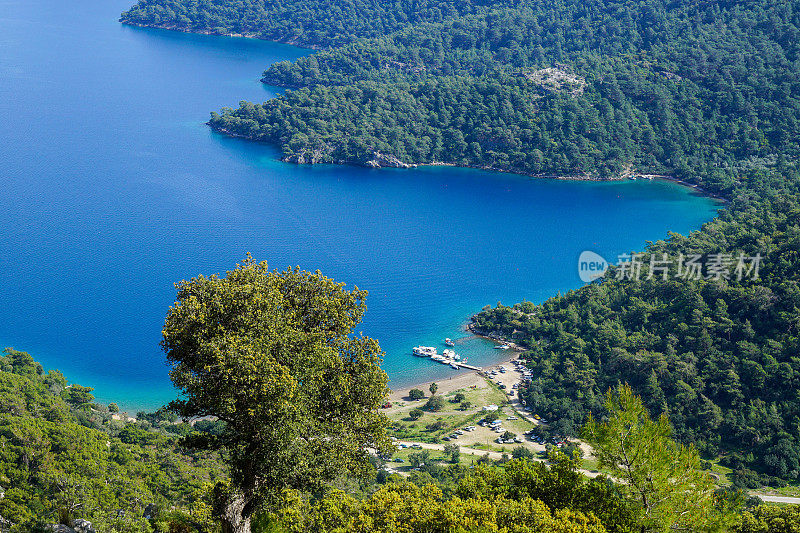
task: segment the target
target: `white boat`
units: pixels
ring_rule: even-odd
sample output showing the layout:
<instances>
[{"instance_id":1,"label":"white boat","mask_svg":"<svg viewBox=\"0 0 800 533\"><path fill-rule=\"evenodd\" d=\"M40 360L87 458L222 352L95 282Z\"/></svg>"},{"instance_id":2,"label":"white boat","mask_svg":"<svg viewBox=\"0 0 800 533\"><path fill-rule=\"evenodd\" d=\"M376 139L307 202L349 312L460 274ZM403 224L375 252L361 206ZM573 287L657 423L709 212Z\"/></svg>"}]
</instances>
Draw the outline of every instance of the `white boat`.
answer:
<instances>
[{"instance_id":1,"label":"white boat","mask_svg":"<svg viewBox=\"0 0 800 533\"><path fill-rule=\"evenodd\" d=\"M449 362L450 366L454 369L459 369L459 365L458 364L454 362Z\"/></svg>"},{"instance_id":2,"label":"white boat","mask_svg":"<svg viewBox=\"0 0 800 533\"><path fill-rule=\"evenodd\" d=\"M433 361L442 362L446 362L446 358L441 355L435 354L431 356L431 358Z\"/></svg>"},{"instance_id":3,"label":"white boat","mask_svg":"<svg viewBox=\"0 0 800 533\"><path fill-rule=\"evenodd\" d=\"M446 338L444 342L446 346L451 347L455 346L455 343L450 338Z\"/></svg>"},{"instance_id":4,"label":"white boat","mask_svg":"<svg viewBox=\"0 0 800 533\"><path fill-rule=\"evenodd\" d=\"M443 349L442 355L446 358L450 359L454 358L455 354L454 350L450 349L445 349L444 351Z\"/></svg>"},{"instance_id":5,"label":"white boat","mask_svg":"<svg viewBox=\"0 0 800 533\"><path fill-rule=\"evenodd\" d=\"M435 347L419 346L414 347L412 351L413 355L421 357L430 357L437 354L437 351Z\"/></svg>"}]
</instances>

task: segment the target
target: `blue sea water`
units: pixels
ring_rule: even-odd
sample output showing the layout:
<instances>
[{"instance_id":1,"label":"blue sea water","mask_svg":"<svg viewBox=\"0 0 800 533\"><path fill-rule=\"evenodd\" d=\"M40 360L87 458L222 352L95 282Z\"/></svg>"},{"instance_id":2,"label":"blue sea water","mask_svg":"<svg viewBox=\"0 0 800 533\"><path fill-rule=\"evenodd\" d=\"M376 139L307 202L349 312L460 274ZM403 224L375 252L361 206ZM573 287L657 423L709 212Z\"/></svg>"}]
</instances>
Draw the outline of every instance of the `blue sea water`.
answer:
<instances>
[{"instance_id":1,"label":"blue sea water","mask_svg":"<svg viewBox=\"0 0 800 533\"><path fill-rule=\"evenodd\" d=\"M311 53L299 48L244 39L195 35L120 26L115 20L132 0L0 0L0 344L28 351L49 368L60 368L70 380L95 387L100 401L116 401L127 409L154 408L175 397L158 344L163 317L174 298L173 282L199 274L222 273L250 253L279 269L295 264L369 290L368 312L361 331L379 339L386 354L384 365L394 387L455 375L456 371L408 354L415 344L441 345L443 337L459 338L457 350L483 365L505 356L484 340L469 338L461 328L469 316L487 304L538 301L580 285L576 261L581 251L591 249L610 259L674 231L686 234L713 216L718 205L669 182L582 183L540 180L468 169L425 167L413 170L377 170L332 166L295 166L279 162L272 147L216 135L203 124L211 111L244 99L262 101L279 92L257 82L267 64Z\"/></svg>"}]
</instances>

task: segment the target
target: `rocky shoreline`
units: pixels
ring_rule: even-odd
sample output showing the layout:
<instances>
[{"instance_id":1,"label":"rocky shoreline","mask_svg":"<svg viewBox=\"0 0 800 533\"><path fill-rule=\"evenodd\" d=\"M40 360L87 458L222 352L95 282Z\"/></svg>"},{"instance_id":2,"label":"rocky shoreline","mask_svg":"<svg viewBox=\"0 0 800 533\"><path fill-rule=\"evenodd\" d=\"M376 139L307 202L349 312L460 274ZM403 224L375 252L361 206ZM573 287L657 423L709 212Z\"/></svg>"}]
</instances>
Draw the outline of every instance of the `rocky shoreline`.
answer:
<instances>
[{"instance_id":1,"label":"rocky shoreline","mask_svg":"<svg viewBox=\"0 0 800 533\"><path fill-rule=\"evenodd\" d=\"M605 182L641 179L670 181L688 188L700 195L714 199L721 202L727 202L727 199L697 185L672 176L660 174L649 174L633 172L624 172L617 176L606 178L601 178L590 174L576 175L564 175L541 173L533 173L515 169L510 169L481 165L469 165L438 161L427 163L407 163L392 155L375 151L369 160L364 161L332 160L328 159L323 151L315 150L310 153L293 154L284 156L280 160L287 163L301 164L333 164L357 166L376 169L385 168L396 168L409 169L427 166L448 166L514 174L537 179L550 179L570 181L582 181ZM257 142L266 142L219 127L206 122L213 130L231 137L244 139Z\"/></svg>"},{"instance_id":2,"label":"rocky shoreline","mask_svg":"<svg viewBox=\"0 0 800 533\"><path fill-rule=\"evenodd\" d=\"M359 166L369 168L401 168L408 169L423 166L450 166L497 172L510 173L538 179L551 179L571 181L593 181L597 182L614 181L622 181L628 179L658 179L673 182L691 189L698 194L723 202L728 200L697 185L669 175L641 173L626 169L618 176L603 178L586 173L577 175L564 175L544 173L533 173L517 169L500 168L484 165L476 165L442 162L418 163L407 163L392 155L373 151L373 157L366 161L327 160L323 152L315 150L309 158L304 154L287 155L281 158L283 162L299 164L335 164ZM319 50L324 47L299 42L295 39L265 39L253 33L235 33L215 32L211 30L198 30L172 25L143 24L121 18L119 22L126 25L137 27L163 29L178 32L269 40L273 42ZM232 137L255 141L259 140L205 123L216 131ZM290 89L296 89L302 87L276 83L265 75L260 82Z\"/></svg>"},{"instance_id":3,"label":"rocky shoreline","mask_svg":"<svg viewBox=\"0 0 800 533\"><path fill-rule=\"evenodd\" d=\"M525 346L508 339L494 332L486 332L479 329L474 320L477 315L473 315L465 326L465 329L477 337L479 337L490 341L508 345L510 348L519 352L523 352L529 350Z\"/></svg>"},{"instance_id":4,"label":"rocky shoreline","mask_svg":"<svg viewBox=\"0 0 800 533\"><path fill-rule=\"evenodd\" d=\"M333 164L357 166L376 169L385 168L394 168L411 169L426 166L448 166L514 174L537 179L550 179L570 181L582 181L605 182L644 179L650 180L655 179L673 182L688 188L698 194L726 203L727 199L697 185L669 175L636 173L626 172L614 177L602 178L590 174L576 175L564 175L541 173L533 173L515 169L510 169L481 165L469 165L438 161L427 163L405 163L395 156L375 151L369 160L364 161L334 160L328 159L323 151L315 150L308 154L304 153L287 155L279 159L284 162L303 165L308 164ZM219 127L206 122L213 130L231 137L244 139L256 142L266 142Z\"/></svg>"},{"instance_id":5,"label":"rocky shoreline","mask_svg":"<svg viewBox=\"0 0 800 533\"><path fill-rule=\"evenodd\" d=\"M497 172L510 173L537 179L552 179L572 181L621 181L627 178L623 176L619 176L608 178L602 178L587 174L581 175L564 175L540 173L532 173L516 169L510 169L481 165L474 165L445 162L415 163L405 163L395 156L377 151L373 152L370 158L366 161L348 160L334 160L328 159L324 151L316 149L308 153L290 154L279 159L284 162L298 164L333 164L357 166L376 169L385 168L396 168L409 169L427 166L448 166ZM214 130L230 137L244 139L256 142L267 142L214 125L210 122L205 123Z\"/></svg>"},{"instance_id":6,"label":"rocky shoreline","mask_svg":"<svg viewBox=\"0 0 800 533\"><path fill-rule=\"evenodd\" d=\"M207 29L195 29L167 24L147 24L124 19L120 17L119 22L122 24L134 27L160 29L185 33L231 37L262 40L304 48L312 50L321 50L324 46L309 44L301 42L296 39L267 39L254 33L240 33L220 32Z\"/></svg>"}]
</instances>

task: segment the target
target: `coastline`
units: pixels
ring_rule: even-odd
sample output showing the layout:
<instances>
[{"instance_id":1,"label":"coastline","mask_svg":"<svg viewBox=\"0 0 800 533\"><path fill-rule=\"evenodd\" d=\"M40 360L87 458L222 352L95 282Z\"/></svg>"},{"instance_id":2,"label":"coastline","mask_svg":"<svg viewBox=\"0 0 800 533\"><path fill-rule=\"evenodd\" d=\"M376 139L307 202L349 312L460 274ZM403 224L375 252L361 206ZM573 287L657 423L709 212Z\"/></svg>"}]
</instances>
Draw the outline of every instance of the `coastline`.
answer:
<instances>
[{"instance_id":1,"label":"coastline","mask_svg":"<svg viewBox=\"0 0 800 533\"><path fill-rule=\"evenodd\" d=\"M465 329L477 337L485 339L493 342L505 344L519 354L528 350L529 348L517 343L499 336L492 336L491 333L483 333L474 326L474 318L478 314L471 316L469 322L465 325Z\"/></svg>"},{"instance_id":2,"label":"coastline","mask_svg":"<svg viewBox=\"0 0 800 533\"><path fill-rule=\"evenodd\" d=\"M725 203L730 200L699 186L673 176L658 174L650 174L628 170L615 177L601 178L588 175L563 175L544 173L533 173L520 170L501 168L483 165L475 165L446 162L414 163L401 163L397 158L376 153L378 157L387 157L395 160L398 164L383 165L357 161L336 161L322 163L358 166L372 168L415 168L421 166L449 166L515 174L529 178L574 181L606 182L642 179L669 181L690 189L699 195ZM323 46L303 43L295 39L272 39L264 38L252 33L234 33L216 32L208 29L198 30L168 24L147 24L126 20L121 17L118 21L124 25L142 28L152 28L178 32L241 38L260 40L318 51L332 45ZM263 141L232 132L226 129L213 126L209 121L205 123L214 130L233 138L276 144L269 141ZM304 164L319 164L313 160L302 158L299 162L296 157L283 155L280 160L287 163ZM276 85L265 77L261 77L260 82L287 89L297 89L302 86Z\"/></svg>"},{"instance_id":3,"label":"coastline","mask_svg":"<svg viewBox=\"0 0 800 533\"><path fill-rule=\"evenodd\" d=\"M565 175L542 173L533 173L515 169L510 169L481 165L464 164L438 161L427 163L408 163L400 162L395 156L389 156L375 151L373 159L367 162L342 160L328 161L318 161L312 158L306 159L303 155L283 156L278 158L281 162L302 165L327 164L338 165L345 165L376 169L391 168L410 169L427 166L433 166L467 168L485 171L512 174L532 179L549 179L567 181L596 182L618 182L628 180L634 181L638 179L667 181L689 189L694 193L726 204L728 199L694 184L673 176L658 174L647 174L638 172L628 173L623 173L615 177L601 178L588 175ZM216 132L234 138L268 144L280 150L277 142L257 139L237 133L225 128L216 126L209 121L205 124ZM390 161L390 164L380 165L378 160Z\"/></svg>"},{"instance_id":4,"label":"coastline","mask_svg":"<svg viewBox=\"0 0 800 533\"><path fill-rule=\"evenodd\" d=\"M454 390L471 386L486 379L482 374L487 368L507 364L519 357L527 348L513 342L495 338L479 332L474 329L472 318L463 326L465 332L470 332L473 336L494 342L507 344L512 347L504 352L504 356L481 370L471 370L441 379L416 382L398 389L391 389L387 397L390 402L403 401L409 401L408 394L410 390L415 388L427 391L431 383L438 383L440 394L445 394Z\"/></svg>"},{"instance_id":5,"label":"coastline","mask_svg":"<svg viewBox=\"0 0 800 533\"><path fill-rule=\"evenodd\" d=\"M417 383L398 389L391 389L387 397L388 401L392 402L403 401L411 401L408 397L409 391L416 388L421 390L427 394L430 384L435 383L439 386L438 393L443 395L458 389L468 388L476 383L486 381L481 371L471 370L439 380L431 380ZM512 357L506 357L501 360L494 363L490 366L497 366L509 363L517 358L519 351Z\"/></svg>"},{"instance_id":6,"label":"coastline","mask_svg":"<svg viewBox=\"0 0 800 533\"><path fill-rule=\"evenodd\" d=\"M244 38L265 41L279 44L283 44L316 51L324 49L325 46L302 43L295 40L267 39L259 36L253 33L236 33L218 32L206 29L193 29L175 25L159 24L148 24L127 20L121 17L118 21L120 24L134 27L143 28L158 29L190 34L209 35L225 37Z\"/></svg>"}]
</instances>

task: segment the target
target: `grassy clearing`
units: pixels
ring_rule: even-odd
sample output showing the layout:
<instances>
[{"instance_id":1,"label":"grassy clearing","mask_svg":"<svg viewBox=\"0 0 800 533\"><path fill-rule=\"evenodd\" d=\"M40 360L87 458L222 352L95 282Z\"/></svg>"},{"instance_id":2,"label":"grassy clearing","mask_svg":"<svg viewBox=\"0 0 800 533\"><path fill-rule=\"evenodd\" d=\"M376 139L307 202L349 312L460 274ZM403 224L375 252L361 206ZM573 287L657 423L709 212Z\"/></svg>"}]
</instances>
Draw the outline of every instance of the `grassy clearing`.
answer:
<instances>
[{"instance_id":1,"label":"grassy clearing","mask_svg":"<svg viewBox=\"0 0 800 533\"><path fill-rule=\"evenodd\" d=\"M445 406L443 410L439 412L424 411L423 415L417 420L411 420L409 412L417 407L422 410L429 396L422 400L416 401L401 401L394 404L387 414L392 421L394 430L391 434L399 439L433 443L440 443L442 438L465 426L474 425L486 414L482 411L482 406L492 404L501 405L507 403L507 397L497 386L483 379L481 385L453 390L443 395ZM461 403L452 401L457 394L462 394L470 406L467 410L460 410Z\"/></svg>"}]
</instances>

